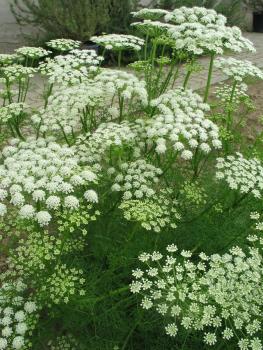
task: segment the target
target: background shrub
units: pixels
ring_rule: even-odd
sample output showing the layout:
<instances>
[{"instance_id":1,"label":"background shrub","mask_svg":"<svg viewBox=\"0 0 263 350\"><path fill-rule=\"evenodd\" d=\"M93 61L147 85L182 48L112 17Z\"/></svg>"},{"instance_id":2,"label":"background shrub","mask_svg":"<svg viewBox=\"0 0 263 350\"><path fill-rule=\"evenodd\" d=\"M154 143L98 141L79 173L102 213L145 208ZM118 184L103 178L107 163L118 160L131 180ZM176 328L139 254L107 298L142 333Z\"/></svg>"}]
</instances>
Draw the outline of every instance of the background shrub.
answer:
<instances>
[{"instance_id":1,"label":"background shrub","mask_svg":"<svg viewBox=\"0 0 263 350\"><path fill-rule=\"evenodd\" d=\"M131 19L130 12L136 9L137 4L137 0L47 0L39 0L37 3L32 0L13 0L11 7L13 13L18 23L22 25L26 25L30 24L35 26L41 30L45 39L51 39L61 37L85 41L89 40L90 36L104 32L119 32L124 33L128 31L129 24Z\"/></svg>"}]
</instances>

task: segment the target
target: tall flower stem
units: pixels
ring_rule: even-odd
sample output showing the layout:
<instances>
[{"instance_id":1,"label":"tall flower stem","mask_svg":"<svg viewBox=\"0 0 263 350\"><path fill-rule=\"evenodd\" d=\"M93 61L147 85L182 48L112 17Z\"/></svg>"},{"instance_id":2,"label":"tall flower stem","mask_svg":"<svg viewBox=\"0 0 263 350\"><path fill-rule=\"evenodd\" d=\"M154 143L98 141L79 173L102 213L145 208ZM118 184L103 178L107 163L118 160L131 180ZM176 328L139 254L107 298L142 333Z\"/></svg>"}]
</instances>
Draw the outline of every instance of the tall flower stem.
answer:
<instances>
[{"instance_id":1,"label":"tall flower stem","mask_svg":"<svg viewBox=\"0 0 263 350\"><path fill-rule=\"evenodd\" d=\"M229 130L231 128L233 120L232 119L232 105L234 97L237 84L237 81L234 81L232 88L230 97L229 102L229 107L227 119L227 130Z\"/></svg>"},{"instance_id":2,"label":"tall flower stem","mask_svg":"<svg viewBox=\"0 0 263 350\"><path fill-rule=\"evenodd\" d=\"M207 81L204 97L204 102L206 103L208 99L211 83L213 70L215 55L215 53L212 53L210 59L209 69Z\"/></svg>"},{"instance_id":3,"label":"tall flower stem","mask_svg":"<svg viewBox=\"0 0 263 350\"><path fill-rule=\"evenodd\" d=\"M188 70L184 80L183 86L184 90L187 88L187 85L189 81L192 71L190 70Z\"/></svg>"},{"instance_id":4,"label":"tall flower stem","mask_svg":"<svg viewBox=\"0 0 263 350\"><path fill-rule=\"evenodd\" d=\"M122 67L121 66L122 52L123 51L119 50L118 55L118 68Z\"/></svg>"}]
</instances>

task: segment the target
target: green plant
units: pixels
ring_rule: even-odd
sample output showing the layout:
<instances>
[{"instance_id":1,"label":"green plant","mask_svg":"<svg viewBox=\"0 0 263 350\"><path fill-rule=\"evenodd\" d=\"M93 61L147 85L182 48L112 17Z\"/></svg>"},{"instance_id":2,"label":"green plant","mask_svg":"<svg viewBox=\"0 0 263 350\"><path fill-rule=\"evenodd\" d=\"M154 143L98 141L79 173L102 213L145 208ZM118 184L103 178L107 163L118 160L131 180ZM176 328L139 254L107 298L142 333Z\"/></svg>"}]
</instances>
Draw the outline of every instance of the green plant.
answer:
<instances>
[{"instance_id":1,"label":"green plant","mask_svg":"<svg viewBox=\"0 0 263 350\"><path fill-rule=\"evenodd\" d=\"M238 25L238 26L242 25L243 15L242 7L243 3L243 0L233 0L229 1L223 0L219 1L215 0L159 0L157 3L160 8L164 8L169 10L183 6L189 7L198 6L215 9L218 13L222 13L224 15L228 18L228 23L231 25ZM156 1L155 4L156 5Z\"/></svg>"},{"instance_id":2,"label":"green plant","mask_svg":"<svg viewBox=\"0 0 263 350\"><path fill-rule=\"evenodd\" d=\"M92 0L41 0L37 2L30 0L13 0L11 7L13 13L16 19L19 24L31 24L44 31L45 37L50 39L64 37L83 41L87 41L92 35L107 31L127 32L130 21L130 12L136 8L136 1L133 0L129 1L124 0L120 2L116 0L102 0L98 1Z\"/></svg>"},{"instance_id":3,"label":"green plant","mask_svg":"<svg viewBox=\"0 0 263 350\"><path fill-rule=\"evenodd\" d=\"M262 133L255 136L256 141L247 138L245 129L253 103L248 84L252 80L263 79L263 72L250 62L227 57L217 58L227 52L254 51L254 46L238 28L227 26L225 17L210 9L184 7L170 12L158 9L142 9L132 15L140 19L133 26L142 35L108 34L93 37L104 53L119 52L119 66L124 63L123 53L135 50L138 60L129 65L129 70L102 67L103 57L92 50L80 50L80 41L58 38L45 43L52 52L37 48L24 47L17 50L15 55L0 55L1 94L0 121L1 133L0 156L0 250L1 254L0 293L0 350L197 350L244 350L262 350L262 275L263 192ZM204 91L192 91L191 86L194 75L200 71L199 57L205 54L211 58L203 84ZM38 104L32 103L32 78L37 74L42 75ZM215 66L229 79L217 88L212 87Z\"/></svg>"}]
</instances>

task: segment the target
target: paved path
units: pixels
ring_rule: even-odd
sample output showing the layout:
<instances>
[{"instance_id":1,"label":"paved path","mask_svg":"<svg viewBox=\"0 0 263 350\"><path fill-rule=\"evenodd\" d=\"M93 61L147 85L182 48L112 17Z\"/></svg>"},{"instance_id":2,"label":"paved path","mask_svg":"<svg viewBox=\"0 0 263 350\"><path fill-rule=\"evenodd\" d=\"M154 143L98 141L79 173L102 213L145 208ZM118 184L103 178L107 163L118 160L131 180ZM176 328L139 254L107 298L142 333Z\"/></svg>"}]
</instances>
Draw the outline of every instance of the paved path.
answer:
<instances>
[{"instance_id":1,"label":"paved path","mask_svg":"<svg viewBox=\"0 0 263 350\"><path fill-rule=\"evenodd\" d=\"M257 50L257 53L252 53L244 52L240 54L236 54L230 55L238 59L248 60L252 62L260 68L263 68L263 33L245 33L244 36L251 40L254 44ZM194 90L201 89L205 87L208 73L209 62L209 58L205 57L198 60L203 68L200 72L193 74L190 79L189 86ZM227 80L227 76L223 75L221 71L217 69L214 69L213 74L212 80L212 84L214 84ZM177 84L180 86L182 85L184 79L184 75L179 77Z\"/></svg>"}]
</instances>

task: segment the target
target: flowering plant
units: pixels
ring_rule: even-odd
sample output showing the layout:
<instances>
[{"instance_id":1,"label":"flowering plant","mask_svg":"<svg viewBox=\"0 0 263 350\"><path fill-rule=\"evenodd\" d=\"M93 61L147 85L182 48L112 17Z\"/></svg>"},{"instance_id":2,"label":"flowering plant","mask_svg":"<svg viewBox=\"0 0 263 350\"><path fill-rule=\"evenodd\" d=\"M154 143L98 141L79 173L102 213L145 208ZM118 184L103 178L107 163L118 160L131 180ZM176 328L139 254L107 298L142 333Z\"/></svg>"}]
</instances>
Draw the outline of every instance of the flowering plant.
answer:
<instances>
[{"instance_id":1,"label":"flowering plant","mask_svg":"<svg viewBox=\"0 0 263 350\"><path fill-rule=\"evenodd\" d=\"M57 39L46 43L49 50L31 47L17 49L15 55L0 55L0 132L0 236L1 242L0 349L42 350L133 349L221 349L262 350L262 211L263 175L262 134L252 140L247 138L245 122L254 107L249 85L263 78L263 72L251 62L217 56L228 52L255 51L253 44L235 27L227 27L225 17L210 9L182 7L171 12L160 9L143 9L132 14L137 20L133 25L134 35L108 34L92 37L99 47L99 52L83 49L80 41ZM210 58L204 90L193 91L191 78L201 70L198 57L207 54ZM118 54L118 68L103 67L105 50ZM222 71L229 81L211 89L214 66ZM122 53L127 50L136 52L138 60L125 67ZM33 92L36 80L41 86L41 91ZM144 267L137 267L137 255ZM256 233L250 232L251 225Z\"/></svg>"}]
</instances>

